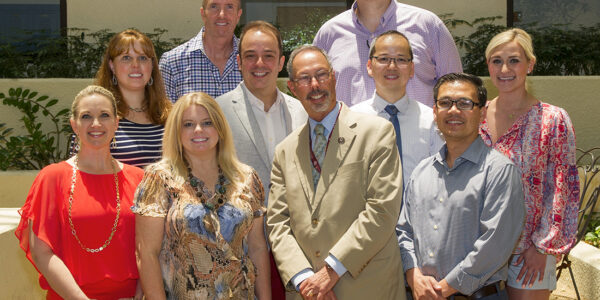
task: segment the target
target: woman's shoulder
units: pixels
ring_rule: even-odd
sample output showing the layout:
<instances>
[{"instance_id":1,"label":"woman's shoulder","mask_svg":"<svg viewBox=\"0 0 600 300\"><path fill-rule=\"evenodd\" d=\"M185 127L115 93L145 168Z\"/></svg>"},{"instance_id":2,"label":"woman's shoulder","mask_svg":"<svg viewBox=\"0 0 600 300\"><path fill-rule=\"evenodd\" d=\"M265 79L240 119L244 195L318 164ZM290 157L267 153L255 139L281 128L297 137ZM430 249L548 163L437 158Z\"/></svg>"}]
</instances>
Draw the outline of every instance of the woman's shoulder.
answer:
<instances>
[{"instance_id":1,"label":"woman's shoulder","mask_svg":"<svg viewBox=\"0 0 600 300\"><path fill-rule=\"evenodd\" d=\"M50 164L45 167L38 173L37 178L47 178L60 177L65 175L66 174L70 174L71 171L72 173L72 166L66 161L60 161L62 162L54 163Z\"/></svg>"},{"instance_id":2,"label":"woman's shoulder","mask_svg":"<svg viewBox=\"0 0 600 300\"><path fill-rule=\"evenodd\" d=\"M139 177L140 179L142 178L144 174L144 170L138 167L123 163L122 166L122 171L125 176L132 176Z\"/></svg>"}]
</instances>

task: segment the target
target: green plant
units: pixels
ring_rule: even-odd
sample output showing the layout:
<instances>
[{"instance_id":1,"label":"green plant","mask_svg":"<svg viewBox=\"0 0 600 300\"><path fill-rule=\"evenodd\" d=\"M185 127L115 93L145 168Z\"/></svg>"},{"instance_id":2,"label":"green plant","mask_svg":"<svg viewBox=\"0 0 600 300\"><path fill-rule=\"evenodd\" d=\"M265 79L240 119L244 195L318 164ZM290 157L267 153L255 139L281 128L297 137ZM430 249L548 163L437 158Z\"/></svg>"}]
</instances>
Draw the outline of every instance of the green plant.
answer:
<instances>
[{"instance_id":1,"label":"green plant","mask_svg":"<svg viewBox=\"0 0 600 300\"><path fill-rule=\"evenodd\" d=\"M592 218L589 223L585 234L584 239L585 242L598 248L600 248L600 213L595 213L590 216Z\"/></svg>"},{"instance_id":2,"label":"green plant","mask_svg":"<svg viewBox=\"0 0 600 300\"><path fill-rule=\"evenodd\" d=\"M38 92L20 88L10 88L8 94L0 93L0 98L4 105L17 108L23 115L21 120L28 135L12 136L13 128L7 128L5 123L0 123L0 170L17 170L40 169L49 164L66 159L67 151L62 151L67 142L66 137L72 132L68 121L69 108L56 112L50 109L58 103L58 99L49 99L47 95L38 96ZM52 122L52 131L44 132L40 119L40 115ZM61 145L61 139L65 141L65 145Z\"/></svg>"}]
</instances>

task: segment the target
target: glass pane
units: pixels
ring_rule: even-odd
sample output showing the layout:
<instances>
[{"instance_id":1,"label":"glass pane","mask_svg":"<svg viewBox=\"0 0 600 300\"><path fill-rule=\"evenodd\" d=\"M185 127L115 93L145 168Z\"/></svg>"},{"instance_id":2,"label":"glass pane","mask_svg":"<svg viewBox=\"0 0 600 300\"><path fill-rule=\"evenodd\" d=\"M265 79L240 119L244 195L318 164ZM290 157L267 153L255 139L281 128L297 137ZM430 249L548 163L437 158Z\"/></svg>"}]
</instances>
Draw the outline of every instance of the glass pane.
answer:
<instances>
[{"instance_id":1,"label":"glass pane","mask_svg":"<svg viewBox=\"0 0 600 300\"><path fill-rule=\"evenodd\" d=\"M277 1L273 0L244 0L242 5L244 14L240 23L243 24L253 20L264 20L279 26L283 29L303 22L311 12L318 8L321 12L336 14L346 10L346 0L323 0L301 1L282 0Z\"/></svg>"},{"instance_id":2,"label":"glass pane","mask_svg":"<svg viewBox=\"0 0 600 300\"><path fill-rule=\"evenodd\" d=\"M600 1L596 0L514 0L513 5L514 15L514 25L518 27L526 24L536 23L540 26L558 24L567 24L573 26L581 25L586 26L594 25L600 21Z\"/></svg>"}]
</instances>

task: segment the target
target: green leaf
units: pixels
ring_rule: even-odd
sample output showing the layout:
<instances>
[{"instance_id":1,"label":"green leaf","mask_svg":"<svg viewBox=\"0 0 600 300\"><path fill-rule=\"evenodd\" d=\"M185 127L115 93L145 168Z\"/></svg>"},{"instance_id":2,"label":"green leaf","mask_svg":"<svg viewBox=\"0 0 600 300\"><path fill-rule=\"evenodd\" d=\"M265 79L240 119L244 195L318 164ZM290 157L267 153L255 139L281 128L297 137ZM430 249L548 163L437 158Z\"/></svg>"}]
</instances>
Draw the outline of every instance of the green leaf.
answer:
<instances>
[{"instance_id":1,"label":"green leaf","mask_svg":"<svg viewBox=\"0 0 600 300\"><path fill-rule=\"evenodd\" d=\"M57 99L53 99L51 100L47 103L45 107L47 108L52 106L56 104L57 102L58 104L58 100Z\"/></svg>"},{"instance_id":2,"label":"green leaf","mask_svg":"<svg viewBox=\"0 0 600 300\"><path fill-rule=\"evenodd\" d=\"M24 98L28 96L26 95L28 95L30 91L29 89L24 89L26 90L23 90L22 94L22 98L23 96Z\"/></svg>"},{"instance_id":3,"label":"green leaf","mask_svg":"<svg viewBox=\"0 0 600 300\"><path fill-rule=\"evenodd\" d=\"M34 92L36 91L33 92L28 95L28 99L33 99L36 95L37 97L38 92Z\"/></svg>"},{"instance_id":4,"label":"green leaf","mask_svg":"<svg viewBox=\"0 0 600 300\"><path fill-rule=\"evenodd\" d=\"M49 96L45 96L45 95L40 97L35 101L40 102L41 102L49 98Z\"/></svg>"}]
</instances>

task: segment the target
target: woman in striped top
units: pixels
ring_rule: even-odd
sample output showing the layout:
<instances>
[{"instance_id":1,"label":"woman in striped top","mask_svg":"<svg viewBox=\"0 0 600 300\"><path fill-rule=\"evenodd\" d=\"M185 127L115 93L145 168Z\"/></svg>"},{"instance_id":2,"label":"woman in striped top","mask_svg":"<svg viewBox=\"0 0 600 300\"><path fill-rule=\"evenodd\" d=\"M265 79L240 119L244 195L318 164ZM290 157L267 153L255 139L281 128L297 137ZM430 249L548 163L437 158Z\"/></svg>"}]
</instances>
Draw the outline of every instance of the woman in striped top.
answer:
<instances>
[{"instance_id":1,"label":"woman in striped top","mask_svg":"<svg viewBox=\"0 0 600 300\"><path fill-rule=\"evenodd\" d=\"M157 57L151 40L145 35L133 29L128 29L115 35L110 41L103 57L102 63L96 75L95 83L111 91L115 96L118 105L119 125L111 149L111 153L115 159L134 166L143 167L160 159L164 126L171 104L166 95L163 81L159 70Z\"/></svg>"}]
</instances>

